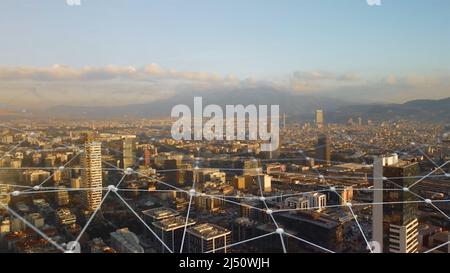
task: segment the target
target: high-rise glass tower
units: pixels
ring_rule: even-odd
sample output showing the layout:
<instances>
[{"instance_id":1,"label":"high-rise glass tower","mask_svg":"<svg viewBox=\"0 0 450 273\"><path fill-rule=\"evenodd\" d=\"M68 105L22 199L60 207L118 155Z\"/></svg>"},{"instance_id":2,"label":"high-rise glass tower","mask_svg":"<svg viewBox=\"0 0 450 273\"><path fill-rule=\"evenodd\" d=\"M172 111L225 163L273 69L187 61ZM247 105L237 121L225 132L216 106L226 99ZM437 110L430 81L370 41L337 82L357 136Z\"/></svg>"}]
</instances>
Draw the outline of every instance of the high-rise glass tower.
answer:
<instances>
[{"instance_id":1,"label":"high-rise glass tower","mask_svg":"<svg viewBox=\"0 0 450 273\"><path fill-rule=\"evenodd\" d=\"M135 153L136 148L135 139L131 137L125 137L123 140L123 167L124 169L135 166L136 155L136 151Z\"/></svg>"},{"instance_id":2,"label":"high-rise glass tower","mask_svg":"<svg viewBox=\"0 0 450 273\"><path fill-rule=\"evenodd\" d=\"M417 199L414 194L409 191L402 190L402 188L409 188L417 179L413 178L418 176L419 171L417 162L398 161L397 163L383 167L383 174L386 179L383 184L384 191L383 192L383 236L384 252L403 253L413 253L418 252L418 217L417 219L418 208Z\"/></svg>"},{"instance_id":3,"label":"high-rise glass tower","mask_svg":"<svg viewBox=\"0 0 450 273\"><path fill-rule=\"evenodd\" d=\"M323 134L320 134L322 135L319 135L317 144L315 148L316 158L319 162L321 164L327 165L331 163L331 147L329 139L327 135Z\"/></svg>"}]
</instances>

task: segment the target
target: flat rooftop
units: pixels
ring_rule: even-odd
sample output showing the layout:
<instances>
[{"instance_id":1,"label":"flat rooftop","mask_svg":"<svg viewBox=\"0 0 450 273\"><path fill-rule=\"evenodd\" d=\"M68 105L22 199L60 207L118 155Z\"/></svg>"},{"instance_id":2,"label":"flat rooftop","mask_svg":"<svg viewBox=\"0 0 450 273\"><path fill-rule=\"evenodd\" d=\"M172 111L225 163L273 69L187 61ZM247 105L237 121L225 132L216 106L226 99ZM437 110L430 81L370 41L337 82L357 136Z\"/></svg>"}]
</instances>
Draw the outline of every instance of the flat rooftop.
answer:
<instances>
[{"instance_id":1,"label":"flat rooftop","mask_svg":"<svg viewBox=\"0 0 450 273\"><path fill-rule=\"evenodd\" d=\"M209 223L205 223L203 224L199 224L189 228L187 232L193 235L201 238L204 240L210 240L227 235L231 234L231 231L222 227Z\"/></svg>"},{"instance_id":2,"label":"flat rooftop","mask_svg":"<svg viewBox=\"0 0 450 273\"><path fill-rule=\"evenodd\" d=\"M175 217L167 218L157 222L153 222L152 225L164 231L171 231L188 226L188 227L193 225L197 222L192 219L188 219L187 224L186 221L186 217L180 216Z\"/></svg>"},{"instance_id":3,"label":"flat rooftop","mask_svg":"<svg viewBox=\"0 0 450 273\"><path fill-rule=\"evenodd\" d=\"M158 208L150 209L142 211L142 215L143 214L146 216L152 217L154 219L158 221L161 220L171 217L174 217L179 215L179 213L173 209L162 207Z\"/></svg>"}]
</instances>

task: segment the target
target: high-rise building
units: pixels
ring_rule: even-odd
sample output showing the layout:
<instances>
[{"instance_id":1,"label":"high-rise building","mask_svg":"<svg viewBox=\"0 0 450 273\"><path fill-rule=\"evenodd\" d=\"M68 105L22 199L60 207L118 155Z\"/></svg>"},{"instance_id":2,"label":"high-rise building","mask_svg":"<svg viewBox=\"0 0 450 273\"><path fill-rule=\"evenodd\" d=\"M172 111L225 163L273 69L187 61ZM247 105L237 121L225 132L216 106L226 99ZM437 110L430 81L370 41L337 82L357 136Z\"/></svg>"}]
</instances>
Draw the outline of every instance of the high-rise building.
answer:
<instances>
[{"instance_id":1,"label":"high-rise building","mask_svg":"<svg viewBox=\"0 0 450 273\"><path fill-rule=\"evenodd\" d=\"M241 170L240 174L245 176L247 175L252 176L257 175L263 173L263 172L260 161L254 159L250 160L244 160L240 159L234 162L234 168L239 169Z\"/></svg>"},{"instance_id":2,"label":"high-rise building","mask_svg":"<svg viewBox=\"0 0 450 273\"><path fill-rule=\"evenodd\" d=\"M123 167L124 169L135 166L136 156L136 148L135 137L133 136L127 136L123 138Z\"/></svg>"},{"instance_id":3,"label":"high-rise building","mask_svg":"<svg viewBox=\"0 0 450 273\"><path fill-rule=\"evenodd\" d=\"M100 205L102 198L102 164L101 143L88 138L86 141L85 146L84 154L81 161L82 169L82 188L88 188L91 190L86 190L82 196L83 202L85 207L89 210L96 210Z\"/></svg>"},{"instance_id":4,"label":"high-rise building","mask_svg":"<svg viewBox=\"0 0 450 273\"><path fill-rule=\"evenodd\" d=\"M182 243L183 235L185 227L189 227L197 223L193 219L189 219L186 223L186 218L181 216L175 217L170 217L157 222L153 222L153 229L158 237L165 243L167 247L171 249L175 253L180 252L180 248ZM161 244L162 251L164 254L167 250L164 245Z\"/></svg>"},{"instance_id":5,"label":"high-rise building","mask_svg":"<svg viewBox=\"0 0 450 273\"><path fill-rule=\"evenodd\" d=\"M151 149L150 145L146 145L144 151L144 165L146 166L150 166L151 160Z\"/></svg>"},{"instance_id":6,"label":"high-rise building","mask_svg":"<svg viewBox=\"0 0 450 273\"><path fill-rule=\"evenodd\" d=\"M8 206L11 199L9 194L8 193L9 189L8 185L2 184L4 185L0 185L0 211L1 211L6 207Z\"/></svg>"},{"instance_id":7,"label":"high-rise building","mask_svg":"<svg viewBox=\"0 0 450 273\"><path fill-rule=\"evenodd\" d=\"M228 245L230 245L231 237L231 231L222 227L213 224L207 223L196 225L187 229L187 248L189 253L203 253L207 252L218 253L227 253L228 249Z\"/></svg>"},{"instance_id":8,"label":"high-rise building","mask_svg":"<svg viewBox=\"0 0 450 273\"><path fill-rule=\"evenodd\" d=\"M56 216L57 222L61 225L71 225L76 223L76 216L67 208L61 208L56 211Z\"/></svg>"},{"instance_id":9,"label":"high-rise building","mask_svg":"<svg viewBox=\"0 0 450 273\"><path fill-rule=\"evenodd\" d=\"M59 186L57 191L55 193L55 201L58 206L64 206L68 204L69 204L70 200L69 198L69 194L65 186Z\"/></svg>"},{"instance_id":10,"label":"high-rise building","mask_svg":"<svg viewBox=\"0 0 450 273\"><path fill-rule=\"evenodd\" d=\"M38 185L44 182L45 181L47 181L51 174L50 173L50 172L42 170L27 170L23 172L22 177L26 184L31 186Z\"/></svg>"},{"instance_id":11,"label":"high-rise building","mask_svg":"<svg viewBox=\"0 0 450 273\"><path fill-rule=\"evenodd\" d=\"M321 129L322 127L323 129L324 123L324 117L323 110L319 109L317 110L316 111L316 124L317 128Z\"/></svg>"},{"instance_id":12,"label":"high-rise building","mask_svg":"<svg viewBox=\"0 0 450 273\"><path fill-rule=\"evenodd\" d=\"M184 179L181 179L183 177L181 169L181 160L175 159L168 159L164 160L164 166L166 183L170 184L171 185L175 185L179 184L182 180L184 181Z\"/></svg>"},{"instance_id":13,"label":"high-rise building","mask_svg":"<svg viewBox=\"0 0 450 273\"><path fill-rule=\"evenodd\" d=\"M383 167L383 176L387 178L383 182L383 207L383 248L385 252L402 253L414 253L418 251L418 217L417 219L418 207L417 200L414 194L409 191L398 190L402 187L407 189L416 181L415 177L419 174L418 162L399 161Z\"/></svg>"},{"instance_id":14,"label":"high-rise building","mask_svg":"<svg viewBox=\"0 0 450 273\"><path fill-rule=\"evenodd\" d=\"M329 139L327 135L324 134L320 134L318 138L318 142L315 148L316 158L319 162L319 164L329 165L331 161L331 147Z\"/></svg>"}]
</instances>

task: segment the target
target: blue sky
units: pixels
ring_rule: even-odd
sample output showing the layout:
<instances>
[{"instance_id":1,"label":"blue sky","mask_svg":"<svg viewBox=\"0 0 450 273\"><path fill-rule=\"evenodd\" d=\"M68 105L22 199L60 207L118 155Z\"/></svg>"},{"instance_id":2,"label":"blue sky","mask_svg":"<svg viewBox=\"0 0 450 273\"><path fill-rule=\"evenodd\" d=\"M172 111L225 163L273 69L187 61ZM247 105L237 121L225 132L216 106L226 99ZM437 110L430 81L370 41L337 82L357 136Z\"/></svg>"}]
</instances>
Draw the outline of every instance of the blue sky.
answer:
<instances>
[{"instance_id":1,"label":"blue sky","mask_svg":"<svg viewBox=\"0 0 450 273\"><path fill-rule=\"evenodd\" d=\"M77 67L91 66L102 67L109 65L141 67L153 63L170 70L203 72L221 75L232 75L240 79L266 79L281 81L291 78L294 72L318 72L339 75L351 73L367 81L415 76L446 78L450 71L450 0L382 0L382 6L369 6L365 0L228 0L224 1L206 0L129 0L81 0L82 6L68 6L64 0L1 0L0 5L0 67L49 67L55 64Z\"/></svg>"}]
</instances>

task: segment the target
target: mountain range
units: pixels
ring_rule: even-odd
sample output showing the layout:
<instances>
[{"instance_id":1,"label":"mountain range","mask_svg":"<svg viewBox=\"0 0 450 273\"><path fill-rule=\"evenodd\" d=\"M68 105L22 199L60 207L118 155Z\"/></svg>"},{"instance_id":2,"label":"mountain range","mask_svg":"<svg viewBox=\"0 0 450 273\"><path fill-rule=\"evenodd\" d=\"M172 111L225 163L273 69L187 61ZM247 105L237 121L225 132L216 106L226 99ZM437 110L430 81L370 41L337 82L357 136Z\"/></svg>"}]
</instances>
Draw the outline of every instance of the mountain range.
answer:
<instances>
[{"instance_id":1,"label":"mountain range","mask_svg":"<svg viewBox=\"0 0 450 273\"><path fill-rule=\"evenodd\" d=\"M118 106L80 106L62 105L51 107L45 110L31 112L15 111L0 104L0 118L39 117L53 117L79 119L134 118L158 118L169 117L172 107L178 104L184 104L193 107L193 98L200 95L203 99L203 105L216 104L224 108L226 104L236 105L240 104L244 105L255 104L271 105L276 104L280 105L280 114L286 113L289 122L296 121L310 121L314 119L315 109L324 109L326 122L345 122L350 118L359 118L375 120L389 120L408 119L422 121L431 121L450 122L450 98L435 100L415 100L400 104L374 103L356 103L336 98L321 97L312 95L298 94L268 88L262 89L251 88L243 90L222 90L203 92L185 92L169 98L156 100L152 102Z\"/></svg>"}]
</instances>

